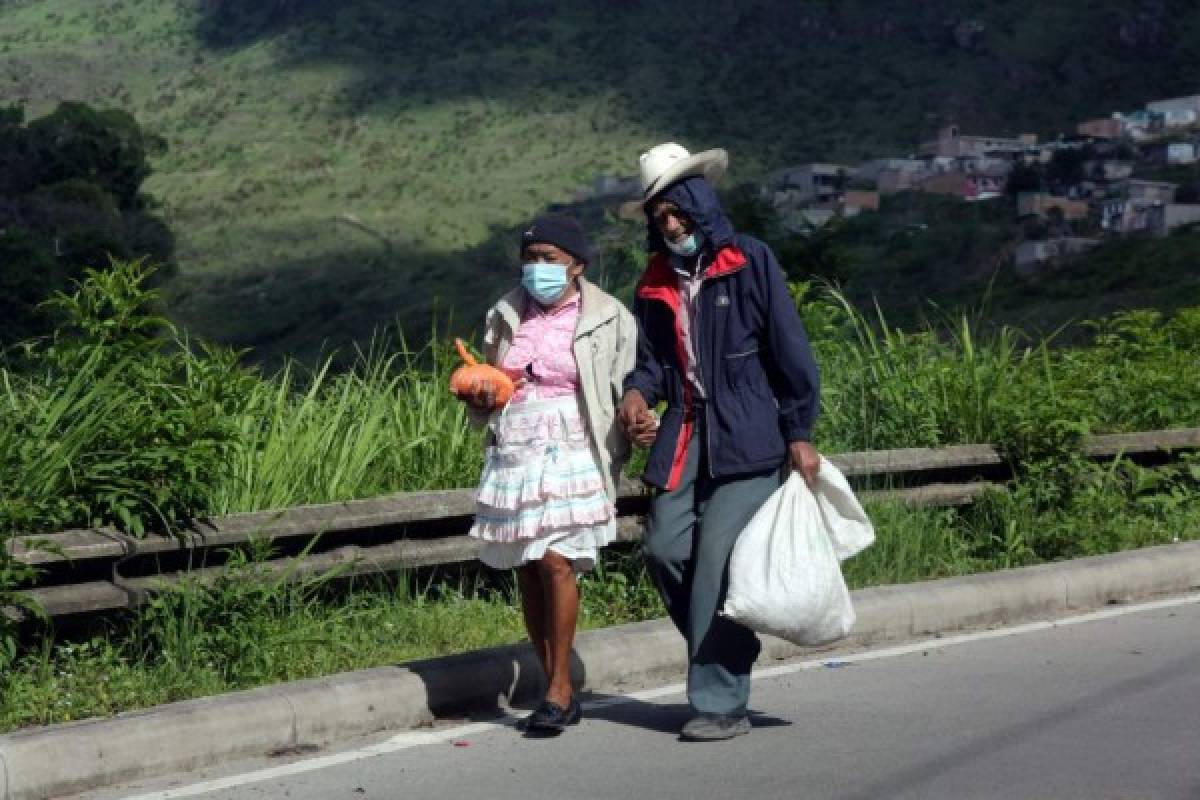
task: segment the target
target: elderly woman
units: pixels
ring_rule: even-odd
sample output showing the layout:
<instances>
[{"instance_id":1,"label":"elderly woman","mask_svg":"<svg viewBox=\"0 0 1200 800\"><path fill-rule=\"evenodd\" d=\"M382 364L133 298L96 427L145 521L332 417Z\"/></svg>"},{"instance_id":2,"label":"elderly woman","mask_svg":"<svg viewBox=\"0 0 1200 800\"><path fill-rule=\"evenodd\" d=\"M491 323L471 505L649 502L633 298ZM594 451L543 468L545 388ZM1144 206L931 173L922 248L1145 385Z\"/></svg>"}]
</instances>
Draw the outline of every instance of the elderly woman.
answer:
<instances>
[{"instance_id":1,"label":"elderly woman","mask_svg":"<svg viewBox=\"0 0 1200 800\"><path fill-rule=\"evenodd\" d=\"M539 218L521 235L521 285L502 297L486 316L485 359L514 379L517 389L504 409L492 412L494 388L483 384L474 395L460 397L470 406L473 421L488 424L490 441L478 493L478 510L470 535L482 540L481 561L496 569L516 568L525 626L547 677L544 701L522 724L529 732L556 733L581 720L582 711L570 681L570 660L580 600L576 575L595 566L599 549L616 538L615 496L620 471L630 446L615 418L624 381L635 361L637 330L633 316L620 302L583 278L591 252L580 226L568 217L553 215Z\"/></svg>"}]
</instances>

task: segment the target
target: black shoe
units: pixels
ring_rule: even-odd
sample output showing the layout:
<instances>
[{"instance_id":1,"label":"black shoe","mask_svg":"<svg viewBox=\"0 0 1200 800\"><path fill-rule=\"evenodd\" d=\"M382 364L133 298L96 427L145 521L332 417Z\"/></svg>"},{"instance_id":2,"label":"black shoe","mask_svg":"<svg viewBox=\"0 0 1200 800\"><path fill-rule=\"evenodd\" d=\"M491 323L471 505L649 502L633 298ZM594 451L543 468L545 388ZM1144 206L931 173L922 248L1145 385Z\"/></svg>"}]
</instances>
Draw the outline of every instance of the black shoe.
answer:
<instances>
[{"instance_id":1,"label":"black shoe","mask_svg":"<svg viewBox=\"0 0 1200 800\"><path fill-rule=\"evenodd\" d=\"M532 733L561 733L567 726L578 724L582 717L582 707L574 696L571 701L565 709L558 704L548 701L543 702L524 722L523 730Z\"/></svg>"},{"instance_id":2,"label":"black shoe","mask_svg":"<svg viewBox=\"0 0 1200 800\"><path fill-rule=\"evenodd\" d=\"M733 738L750 732L751 727L748 716L744 713L736 714L724 714L705 712L700 712L694 716L683 726L680 735L683 740L690 741L715 741Z\"/></svg>"}]
</instances>

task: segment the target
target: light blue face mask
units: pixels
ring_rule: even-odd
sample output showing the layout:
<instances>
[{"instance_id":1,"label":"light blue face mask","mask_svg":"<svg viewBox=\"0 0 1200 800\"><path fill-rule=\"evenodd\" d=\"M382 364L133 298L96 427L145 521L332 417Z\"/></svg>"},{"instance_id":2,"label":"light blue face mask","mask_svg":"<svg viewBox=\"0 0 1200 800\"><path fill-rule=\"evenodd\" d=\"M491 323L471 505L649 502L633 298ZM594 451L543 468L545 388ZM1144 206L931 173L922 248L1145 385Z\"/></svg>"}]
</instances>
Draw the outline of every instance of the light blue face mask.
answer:
<instances>
[{"instance_id":1,"label":"light blue face mask","mask_svg":"<svg viewBox=\"0 0 1200 800\"><path fill-rule=\"evenodd\" d=\"M542 306L550 306L562 296L568 286L567 267L562 264L547 262L532 262L522 265L522 274L521 285L530 296Z\"/></svg>"},{"instance_id":2,"label":"light blue face mask","mask_svg":"<svg viewBox=\"0 0 1200 800\"><path fill-rule=\"evenodd\" d=\"M673 242L665 237L664 240L668 248L676 254L682 257L690 257L695 255L699 249L699 240L695 232L694 232L680 242Z\"/></svg>"}]
</instances>

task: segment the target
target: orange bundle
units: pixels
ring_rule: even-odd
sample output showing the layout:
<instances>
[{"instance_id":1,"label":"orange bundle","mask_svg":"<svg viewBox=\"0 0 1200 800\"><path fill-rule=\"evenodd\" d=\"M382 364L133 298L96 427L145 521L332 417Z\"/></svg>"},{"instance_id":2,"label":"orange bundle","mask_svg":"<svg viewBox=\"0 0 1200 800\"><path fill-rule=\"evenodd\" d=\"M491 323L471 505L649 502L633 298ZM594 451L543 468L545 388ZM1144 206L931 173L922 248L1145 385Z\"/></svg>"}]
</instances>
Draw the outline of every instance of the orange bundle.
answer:
<instances>
[{"instance_id":1,"label":"orange bundle","mask_svg":"<svg viewBox=\"0 0 1200 800\"><path fill-rule=\"evenodd\" d=\"M513 381L502 371L488 364L480 364L470 353L461 339L455 338L455 347L464 364L452 373L449 385L452 392L460 398L469 398L474 396L482 389L486 382L491 384L494 394L493 409L502 408L513 395L515 388Z\"/></svg>"}]
</instances>

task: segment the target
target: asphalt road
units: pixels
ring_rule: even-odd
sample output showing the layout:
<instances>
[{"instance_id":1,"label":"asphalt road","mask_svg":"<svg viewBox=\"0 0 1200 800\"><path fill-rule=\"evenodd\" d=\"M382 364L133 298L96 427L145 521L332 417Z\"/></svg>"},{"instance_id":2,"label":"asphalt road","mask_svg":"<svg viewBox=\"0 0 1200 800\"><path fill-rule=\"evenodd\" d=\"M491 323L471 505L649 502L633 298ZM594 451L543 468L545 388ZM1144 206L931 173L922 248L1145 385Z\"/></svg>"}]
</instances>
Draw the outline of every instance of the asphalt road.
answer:
<instances>
[{"instance_id":1,"label":"asphalt road","mask_svg":"<svg viewBox=\"0 0 1200 800\"><path fill-rule=\"evenodd\" d=\"M839 798L843 800L913 798L1200 799L1200 603L1192 602L1139 610L1113 609L1108 616L1049 627L1036 625L845 656L838 661L785 664L759 674L752 697L754 730L747 736L721 743L683 743L675 735L688 713L678 685L622 697L593 697L582 724L556 739L525 740L510 724L477 723L356 743L353 749L232 766L221 773L208 772L87 795L88 800L128 797L156 800L188 796L212 800L378 798L484 798L491 800L546 798L755 798Z\"/></svg>"}]
</instances>

